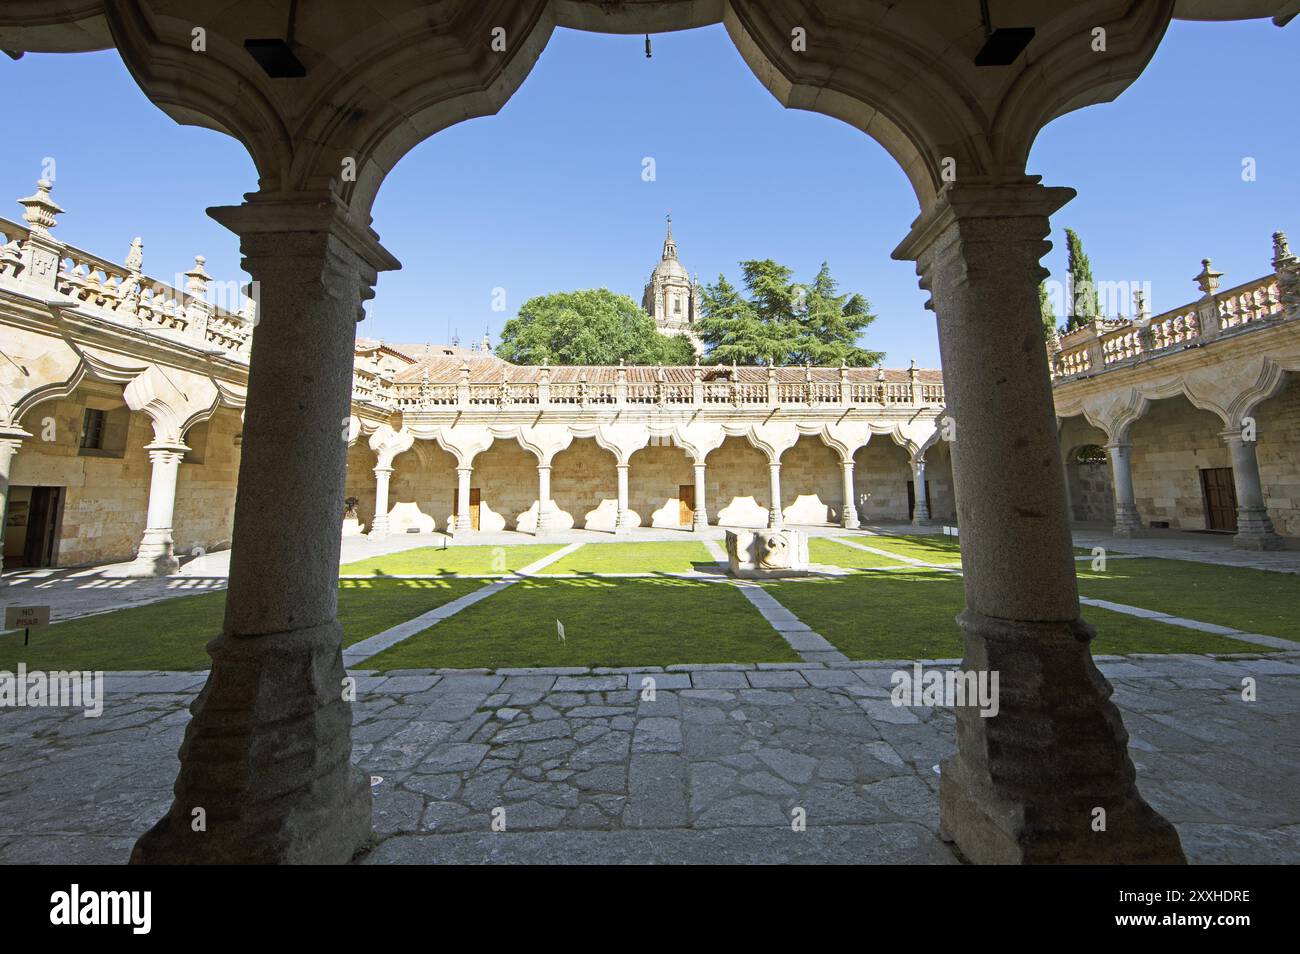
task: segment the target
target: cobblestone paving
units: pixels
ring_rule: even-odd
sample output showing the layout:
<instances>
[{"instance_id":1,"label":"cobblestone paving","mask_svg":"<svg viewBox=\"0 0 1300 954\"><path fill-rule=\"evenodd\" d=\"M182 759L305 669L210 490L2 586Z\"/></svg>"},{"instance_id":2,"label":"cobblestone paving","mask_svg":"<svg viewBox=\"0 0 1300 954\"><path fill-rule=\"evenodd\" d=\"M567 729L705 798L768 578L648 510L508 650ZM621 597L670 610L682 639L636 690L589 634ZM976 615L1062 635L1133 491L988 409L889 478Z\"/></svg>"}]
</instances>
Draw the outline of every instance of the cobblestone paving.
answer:
<instances>
[{"instance_id":1,"label":"cobblestone paving","mask_svg":"<svg viewBox=\"0 0 1300 954\"><path fill-rule=\"evenodd\" d=\"M367 863L454 861L954 862L953 852L937 838L936 763L953 749L953 718L947 709L894 708L887 696L893 664L799 665L780 666L672 667L667 672L562 670L360 673L354 745L361 766L384 780L374 787L376 844L363 860ZM1191 861L1300 862L1300 749L1293 729L1300 706L1300 653L1253 659L1221 660L1198 656L1132 657L1103 662L1132 737L1131 749L1145 796L1177 825ZM0 862L122 862L136 837L167 809L188 704L205 674L111 674L104 716L90 720L74 710L0 709ZM1257 679L1258 702L1241 701L1244 677ZM794 808L806 810L807 832L791 831ZM656 679L655 700L641 698L646 674ZM504 809L505 832L492 831L493 809Z\"/></svg>"}]
</instances>

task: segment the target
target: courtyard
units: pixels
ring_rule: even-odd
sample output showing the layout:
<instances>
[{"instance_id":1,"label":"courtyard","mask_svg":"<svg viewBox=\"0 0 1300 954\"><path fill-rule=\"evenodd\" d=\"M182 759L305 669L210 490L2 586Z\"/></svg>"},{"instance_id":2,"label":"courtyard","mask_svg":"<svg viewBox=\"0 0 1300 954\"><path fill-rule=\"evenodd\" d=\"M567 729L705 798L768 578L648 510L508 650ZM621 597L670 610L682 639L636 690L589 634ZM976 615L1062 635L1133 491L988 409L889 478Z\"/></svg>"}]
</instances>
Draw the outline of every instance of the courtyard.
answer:
<instances>
[{"instance_id":1,"label":"courtyard","mask_svg":"<svg viewBox=\"0 0 1300 954\"><path fill-rule=\"evenodd\" d=\"M698 539L649 530L622 540L574 531L543 542L508 533L465 545L431 533L344 544L338 595L345 664L355 683L353 759L371 779L375 823L363 863L455 861L808 861L950 863L965 860L938 835L938 764L955 750L952 708L894 704L895 672L956 667L963 652L951 622L963 604L959 538L898 525L862 529L810 528L813 572L806 577L753 583L726 576L718 533ZM1300 854L1300 804L1287 714L1300 703L1300 553L1245 554L1182 537L1120 542L1080 531L1075 540L1084 617L1097 628L1093 659L1114 687L1142 790L1153 806L1175 824L1190 862L1293 862ZM7 575L10 593L44 590L65 617L23 643L21 632L3 635L0 669L106 669L104 715L93 720L66 709L3 709L0 862L125 862L139 832L167 810L188 708L208 674L204 645L222 626L225 554L210 554L163 580L112 581L95 572ZM1247 679L1258 687L1253 702L1242 698Z\"/></svg>"}]
</instances>

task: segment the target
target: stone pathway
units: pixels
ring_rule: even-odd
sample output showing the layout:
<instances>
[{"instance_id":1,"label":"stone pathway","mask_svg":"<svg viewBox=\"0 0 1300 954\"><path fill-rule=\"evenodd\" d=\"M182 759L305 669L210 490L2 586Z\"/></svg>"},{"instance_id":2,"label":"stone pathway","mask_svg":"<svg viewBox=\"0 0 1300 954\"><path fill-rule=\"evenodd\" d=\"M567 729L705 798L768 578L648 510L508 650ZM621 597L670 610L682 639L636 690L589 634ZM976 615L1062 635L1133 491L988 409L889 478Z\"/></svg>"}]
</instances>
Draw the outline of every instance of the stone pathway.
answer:
<instances>
[{"instance_id":1,"label":"stone pathway","mask_svg":"<svg viewBox=\"0 0 1300 954\"><path fill-rule=\"evenodd\" d=\"M950 863L958 859L937 837L936 764L954 748L951 710L894 707L887 696L893 670L909 663L672 667L667 671L510 670L495 673L412 671L358 675L361 701L355 706L354 755L364 770L384 780L374 786L376 843L365 863L468 861ZM1204 863L1295 863L1300 861L1300 777L1293 724L1300 705L1300 653L1227 661L1198 656L1114 657L1099 663L1115 685L1144 796L1177 825L1190 860ZM58 709L0 709L0 863L116 863L125 861L135 838L167 809L187 708L205 673L110 674L107 706L98 720ZM1257 679L1259 702L1243 703L1240 686L1246 677ZM791 829L797 808L806 815L806 832ZM645 695L646 677L655 679L654 699Z\"/></svg>"}]
</instances>

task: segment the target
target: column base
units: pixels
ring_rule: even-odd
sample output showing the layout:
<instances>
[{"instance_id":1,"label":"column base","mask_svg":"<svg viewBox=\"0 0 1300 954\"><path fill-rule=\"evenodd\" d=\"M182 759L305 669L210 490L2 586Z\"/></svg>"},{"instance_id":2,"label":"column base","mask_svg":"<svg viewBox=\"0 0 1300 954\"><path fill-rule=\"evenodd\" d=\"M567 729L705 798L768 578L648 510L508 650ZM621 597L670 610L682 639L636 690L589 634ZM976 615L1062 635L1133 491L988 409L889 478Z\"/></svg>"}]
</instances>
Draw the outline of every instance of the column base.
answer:
<instances>
[{"instance_id":1,"label":"column base","mask_svg":"<svg viewBox=\"0 0 1300 954\"><path fill-rule=\"evenodd\" d=\"M845 529L858 529L861 525L860 519L855 511L851 510L845 510L841 519L841 526Z\"/></svg>"},{"instance_id":2,"label":"column base","mask_svg":"<svg viewBox=\"0 0 1300 954\"><path fill-rule=\"evenodd\" d=\"M617 514L613 532L616 535L624 536L631 533L632 528L631 519L627 511L621 511Z\"/></svg>"},{"instance_id":3,"label":"column base","mask_svg":"<svg viewBox=\"0 0 1300 954\"><path fill-rule=\"evenodd\" d=\"M351 705L343 699L342 627L336 620L316 627L253 637L221 635L208 644L213 670L194 704L180 752L181 766L171 810L135 843L132 864L345 863L370 840L373 801L367 778L351 761ZM197 808L203 808L204 826L194 815Z\"/></svg>"},{"instance_id":4,"label":"column base","mask_svg":"<svg viewBox=\"0 0 1300 954\"><path fill-rule=\"evenodd\" d=\"M457 518L451 529L451 535L458 538L471 535L477 532L472 525L471 518L467 517Z\"/></svg>"},{"instance_id":5,"label":"column base","mask_svg":"<svg viewBox=\"0 0 1300 954\"><path fill-rule=\"evenodd\" d=\"M783 515L776 511L769 511L768 524L768 529L783 529Z\"/></svg>"},{"instance_id":6,"label":"column base","mask_svg":"<svg viewBox=\"0 0 1300 954\"><path fill-rule=\"evenodd\" d=\"M707 516L697 511L693 519L691 527L691 531L698 534L707 532L709 525Z\"/></svg>"},{"instance_id":7,"label":"column base","mask_svg":"<svg viewBox=\"0 0 1300 954\"><path fill-rule=\"evenodd\" d=\"M1273 532L1263 533L1239 532L1233 536L1233 544L1235 548L1256 551L1271 551L1286 550L1285 540Z\"/></svg>"},{"instance_id":8,"label":"column base","mask_svg":"<svg viewBox=\"0 0 1300 954\"><path fill-rule=\"evenodd\" d=\"M1116 537L1125 538L1138 538L1148 535L1145 528L1140 525L1117 524L1112 527L1112 535Z\"/></svg>"},{"instance_id":9,"label":"column base","mask_svg":"<svg viewBox=\"0 0 1300 954\"><path fill-rule=\"evenodd\" d=\"M958 753L942 762L939 799L942 829L974 863L1186 863L1176 830L1141 798L1135 783L1135 770L1127 751L1128 736L1111 696L1112 688L1092 662L1088 646L1095 630L1081 620L1049 623L991 619L967 609L958 618L966 648L962 669L998 673L997 714L986 719L971 705L956 708ZM1100 827L1097 808L1104 809L1104 831Z\"/></svg>"},{"instance_id":10,"label":"column base","mask_svg":"<svg viewBox=\"0 0 1300 954\"><path fill-rule=\"evenodd\" d=\"M170 530L165 531L165 536L151 537L154 532L147 530L134 560L120 567L105 572L105 576L112 578L144 578L170 575L179 569L181 563L175 554Z\"/></svg>"},{"instance_id":11,"label":"column base","mask_svg":"<svg viewBox=\"0 0 1300 954\"><path fill-rule=\"evenodd\" d=\"M922 527L931 525L932 521L929 515L915 514L911 520L911 525L918 527Z\"/></svg>"}]
</instances>

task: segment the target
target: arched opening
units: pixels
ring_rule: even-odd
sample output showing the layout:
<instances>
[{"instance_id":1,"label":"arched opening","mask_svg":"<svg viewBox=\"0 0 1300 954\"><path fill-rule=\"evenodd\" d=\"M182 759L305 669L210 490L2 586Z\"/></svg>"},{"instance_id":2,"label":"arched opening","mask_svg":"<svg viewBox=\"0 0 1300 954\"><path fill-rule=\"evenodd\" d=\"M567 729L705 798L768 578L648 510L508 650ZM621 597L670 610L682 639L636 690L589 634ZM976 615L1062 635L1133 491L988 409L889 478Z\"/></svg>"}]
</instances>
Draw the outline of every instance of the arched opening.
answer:
<instances>
[{"instance_id":1,"label":"arched opening","mask_svg":"<svg viewBox=\"0 0 1300 954\"><path fill-rule=\"evenodd\" d=\"M510 530L531 533L536 531L538 504L539 482L537 457L515 440L499 438L474 458L474 484L480 488L480 530L487 532Z\"/></svg>"},{"instance_id":2,"label":"arched opening","mask_svg":"<svg viewBox=\"0 0 1300 954\"><path fill-rule=\"evenodd\" d=\"M423 533L451 529L455 495L457 487L456 458L431 440L416 439L408 451L398 454L394 459L389 488L389 532L397 534L413 532Z\"/></svg>"},{"instance_id":3,"label":"arched opening","mask_svg":"<svg viewBox=\"0 0 1300 954\"><path fill-rule=\"evenodd\" d=\"M854 483L860 520L874 522L906 521L910 519L909 488L912 483L912 473L906 449L885 436L876 435L863 447L858 449L854 456Z\"/></svg>"},{"instance_id":4,"label":"arched opening","mask_svg":"<svg viewBox=\"0 0 1300 954\"><path fill-rule=\"evenodd\" d=\"M557 453L552 460L551 481L551 496L556 512L554 516L556 528L576 528L613 532L617 519L616 459L611 452L601 447L594 438L575 438L568 448Z\"/></svg>"},{"instance_id":5,"label":"arched opening","mask_svg":"<svg viewBox=\"0 0 1300 954\"><path fill-rule=\"evenodd\" d=\"M1257 453L1261 484L1269 516L1278 534L1294 537L1300 536L1300 480L1297 476L1297 463L1300 459L1300 385L1296 372L1290 372L1281 392L1257 405L1252 415L1256 422Z\"/></svg>"},{"instance_id":6,"label":"arched opening","mask_svg":"<svg viewBox=\"0 0 1300 954\"><path fill-rule=\"evenodd\" d=\"M691 461L685 450L666 440L652 437L650 444L629 456L629 522L633 526L689 529L694 511L694 473Z\"/></svg>"},{"instance_id":7,"label":"arched opening","mask_svg":"<svg viewBox=\"0 0 1300 954\"><path fill-rule=\"evenodd\" d=\"M791 524L824 525L838 525L842 517L842 481L839 455L816 435L802 435L781 457L781 484L784 522Z\"/></svg>"},{"instance_id":8,"label":"arched opening","mask_svg":"<svg viewBox=\"0 0 1300 954\"><path fill-rule=\"evenodd\" d=\"M708 455L706 462L706 477L707 495L714 510L715 522L720 526L748 528L762 528L768 526L771 501L768 459L764 453L754 447L744 437L728 436L719 447Z\"/></svg>"},{"instance_id":9,"label":"arched opening","mask_svg":"<svg viewBox=\"0 0 1300 954\"><path fill-rule=\"evenodd\" d=\"M1233 532L1236 528L1236 503L1231 453L1221 437L1225 424L1217 414L1195 407L1186 397L1180 395L1152 401L1146 413L1129 428L1129 439L1132 445L1132 478L1136 507L1144 522L1156 528Z\"/></svg>"},{"instance_id":10,"label":"arched opening","mask_svg":"<svg viewBox=\"0 0 1300 954\"><path fill-rule=\"evenodd\" d=\"M1106 449L1108 437L1105 431L1091 424L1081 414L1064 420L1061 426L1060 437L1071 518L1074 523L1102 526L1113 524L1115 514L1115 497L1109 455Z\"/></svg>"}]
</instances>

